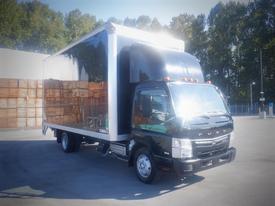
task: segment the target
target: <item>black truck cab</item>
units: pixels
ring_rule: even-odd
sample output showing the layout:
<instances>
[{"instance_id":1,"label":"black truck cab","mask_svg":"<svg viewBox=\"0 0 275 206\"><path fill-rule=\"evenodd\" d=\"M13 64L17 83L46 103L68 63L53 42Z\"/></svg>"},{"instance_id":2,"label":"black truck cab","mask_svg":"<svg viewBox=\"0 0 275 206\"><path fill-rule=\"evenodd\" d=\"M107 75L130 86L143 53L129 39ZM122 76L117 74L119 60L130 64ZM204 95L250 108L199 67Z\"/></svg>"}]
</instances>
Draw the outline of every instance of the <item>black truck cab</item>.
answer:
<instances>
[{"instance_id":1,"label":"black truck cab","mask_svg":"<svg viewBox=\"0 0 275 206\"><path fill-rule=\"evenodd\" d=\"M198 61L192 56L186 53L179 53L171 51L161 51L157 52L151 48L138 45L132 51L134 52L130 54L130 81L135 87L131 100L132 100L131 131L129 150L130 165L134 164L138 176L142 181L147 182L152 181L155 174L156 168L174 168L178 174L191 174L212 167L232 161L235 156L235 149L231 147L231 143L233 136L233 120L227 107L225 99L219 89L213 85L204 82L200 67Z\"/></svg>"},{"instance_id":2,"label":"black truck cab","mask_svg":"<svg viewBox=\"0 0 275 206\"><path fill-rule=\"evenodd\" d=\"M131 135L132 141L136 148L131 146L130 151L141 147L148 155L142 153L144 159L151 159L153 163L149 163L146 174L150 174L150 167L170 168L174 168L177 173L185 175L190 174L234 160L235 154L235 149L231 147L230 142L232 138L233 126L233 120L219 91L216 87L210 84L205 84L181 82L146 82L138 85L135 90L132 112L132 128ZM146 164L136 159L134 163L137 168L137 172L142 172L143 170L138 171L138 167ZM140 177L142 181L151 181L150 175L148 176Z\"/></svg>"}]
</instances>

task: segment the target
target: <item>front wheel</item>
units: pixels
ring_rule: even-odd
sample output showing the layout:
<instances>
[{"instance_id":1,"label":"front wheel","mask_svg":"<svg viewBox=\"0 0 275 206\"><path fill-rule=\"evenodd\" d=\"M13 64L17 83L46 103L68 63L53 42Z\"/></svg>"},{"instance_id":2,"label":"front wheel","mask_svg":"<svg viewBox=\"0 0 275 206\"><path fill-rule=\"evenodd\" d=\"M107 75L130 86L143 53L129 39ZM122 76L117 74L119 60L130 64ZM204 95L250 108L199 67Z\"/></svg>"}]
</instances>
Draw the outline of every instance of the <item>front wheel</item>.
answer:
<instances>
[{"instance_id":1,"label":"front wheel","mask_svg":"<svg viewBox=\"0 0 275 206\"><path fill-rule=\"evenodd\" d=\"M155 163L151 154L148 149L144 148L140 148L136 153L135 158L135 170L138 178L143 182L147 184L151 183L154 179L156 175L156 168Z\"/></svg>"}]
</instances>

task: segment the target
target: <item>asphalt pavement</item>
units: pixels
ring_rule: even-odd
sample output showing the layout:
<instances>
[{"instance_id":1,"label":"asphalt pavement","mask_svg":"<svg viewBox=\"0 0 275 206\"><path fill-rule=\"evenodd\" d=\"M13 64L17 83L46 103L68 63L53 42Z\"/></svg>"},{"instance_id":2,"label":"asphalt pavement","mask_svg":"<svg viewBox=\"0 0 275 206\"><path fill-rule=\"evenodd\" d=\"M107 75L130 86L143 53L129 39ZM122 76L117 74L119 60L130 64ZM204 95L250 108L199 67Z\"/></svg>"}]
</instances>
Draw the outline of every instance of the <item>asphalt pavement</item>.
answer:
<instances>
[{"instance_id":1,"label":"asphalt pavement","mask_svg":"<svg viewBox=\"0 0 275 206\"><path fill-rule=\"evenodd\" d=\"M40 130L0 130L0 206L29 206L48 205L52 206L101 205L146 205L197 206L223 206L271 206L275 205L275 119L260 119L256 117L236 117L235 122L235 136L234 145L237 149L237 154L235 162L198 173L192 177L180 180L172 173L164 173L151 185L145 185L136 178L133 168L129 168L126 163L110 157L104 157L95 151L95 145L83 145L78 153L65 154L51 135L43 136Z\"/></svg>"}]
</instances>

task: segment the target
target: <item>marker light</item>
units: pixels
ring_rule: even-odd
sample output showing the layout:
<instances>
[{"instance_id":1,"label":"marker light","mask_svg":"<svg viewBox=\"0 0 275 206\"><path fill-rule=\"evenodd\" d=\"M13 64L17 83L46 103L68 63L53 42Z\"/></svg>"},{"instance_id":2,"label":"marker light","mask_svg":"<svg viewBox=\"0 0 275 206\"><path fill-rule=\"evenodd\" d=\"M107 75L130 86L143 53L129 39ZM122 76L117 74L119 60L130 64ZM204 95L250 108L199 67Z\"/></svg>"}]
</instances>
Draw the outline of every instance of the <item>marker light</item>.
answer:
<instances>
[{"instance_id":1,"label":"marker light","mask_svg":"<svg viewBox=\"0 0 275 206\"><path fill-rule=\"evenodd\" d=\"M168 76L167 76L162 79L165 81L171 81L171 78Z\"/></svg>"}]
</instances>

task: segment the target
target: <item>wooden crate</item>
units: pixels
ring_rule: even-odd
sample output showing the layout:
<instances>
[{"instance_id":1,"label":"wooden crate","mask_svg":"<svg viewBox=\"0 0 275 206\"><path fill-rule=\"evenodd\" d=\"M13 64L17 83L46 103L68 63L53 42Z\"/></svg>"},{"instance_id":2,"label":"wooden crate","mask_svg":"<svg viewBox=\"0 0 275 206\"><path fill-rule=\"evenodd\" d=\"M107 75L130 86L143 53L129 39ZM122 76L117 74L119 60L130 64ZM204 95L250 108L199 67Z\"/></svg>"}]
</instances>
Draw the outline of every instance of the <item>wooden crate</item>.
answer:
<instances>
[{"instance_id":1,"label":"wooden crate","mask_svg":"<svg viewBox=\"0 0 275 206\"><path fill-rule=\"evenodd\" d=\"M58 80L44 80L43 83L43 88L46 89L57 89L62 88L62 82Z\"/></svg>"},{"instance_id":2,"label":"wooden crate","mask_svg":"<svg viewBox=\"0 0 275 206\"><path fill-rule=\"evenodd\" d=\"M58 89L45 89L44 92L44 94L46 98L49 97L60 97L61 91Z\"/></svg>"},{"instance_id":3,"label":"wooden crate","mask_svg":"<svg viewBox=\"0 0 275 206\"><path fill-rule=\"evenodd\" d=\"M35 108L36 112L35 111L36 115L37 119L38 117L41 118L42 116L42 108Z\"/></svg>"},{"instance_id":4,"label":"wooden crate","mask_svg":"<svg viewBox=\"0 0 275 206\"><path fill-rule=\"evenodd\" d=\"M74 89L72 90L73 94L73 97L88 97L89 93L87 89Z\"/></svg>"},{"instance_id":5,"label":"wooden crate","mask_svg":"<svg viewBox=\"0 0 275 206\"><path fill-rule=\"evenodd\" d=\"M36 89L28 89L28 97L31 98L36 98Z\"/></svg>"},{"instance_id":6,"label":"wooden crate","mask_svg":"<svg viewBox=\"0 0 275 206\"><path fill-rule=\"evenodd\" d=\"M8 128L17 128L17 118L8 118Z\"/></svg>"},{"instance_id":7,"label":"wooden crate","mask_svg":"<svg viewBox=\"0 0 275 206\"><path fill-rule=\"evenodd\" d=\"M63 95L61 95L65 98L73 97L73 93L72 90L66 89L65 88L62 92Z\"/></svg>"},{"instance_id":8,"label":"wooden crate","mask_svg":"<svg viewBox=\"0 0 275 206\"><path fill-rule=\"evenodd\" d=\"M8 99L6 98L0 98L0 108L8 108Z\"/></svg>"},{"instance_id":9,"label":"wooden crate","mask_svg":"<svg viewBox=\"0 0 275 206\"><path fill-rule=\"evenodd\" d=\"M35 107L42 107L42 99L40 99L36 98L35 101Z\"/></svg>"},{"instance_id":10,"label":"wooden crate","mask_svg":"<svg viewBox=\"0 0 275 206\"><path fill-rule=\"evenodd\" d=\"M26 127L31 128L35 128L36 126L36 118L27 118L26 121Z\"/></svg>"},{"instance_id":11,"label":"wooden crate","mask_svg":"<svg viewBox=\"0 0 275 206\"><path fill-rule=\"evenodd\" d=\"M17 108L17 98L9 98L8 101L8 108Z\"/></svg>"},{"instance_id":12,"label":"wooden crate","mask_svg":"<svg viewBox=\"0 0 275 206\"><path fill-rule=\"evenodd\" d=\"M42 118L36 118L36 126L37 128L42 126Z\"/></svg>"},{"instance_id":13,"label":"wooden crate","mask_svg":"<svg viewBox=\"0 0 275 206\"><path fill-rule=\"evenodd\" d=\"M36 90L36 97L38 98L42 98L43 96L43 89L39 88Z\"/></svg>"},{"instance_id":14,"label":"wooden crate","mask_svg":"<svg viewBox=\"0 0 275 206\"><path fill-rule=\"evenodd\" d=\"M20 128L26 128L27 124L27 119L25 118L17 118L17 127Z\"/></svg>"},{"instance_id":15,"label":"wooden crate","mask_svg":"<svg viewBox=\"0 0 275 206\"><path fill-rule=\"evenodd\" d=\"M45 111L47 117L50 116L60 116L64 115L64 108L60 107L47 107L46 106Z\"/></svg>"},{"instance_id":16,"label":"wooden crate","mask_svg":"<svg viewBox=\"0 0 275 206\"><path fill-rule=\"evenodd\" d=\"M43 84L42 80L37 80L37 88L42 89L43 88Z\"/></svg>"},{"instance_id":17,"label":"wooden crate","mask_svg":"<svg viewBox=\"0 0 275 206\"><path fill-rule=\"evenodd\" d=\"M62 85L63 89L67 90L71 90L71 89L75 88L75 82L71 81L62 81Z\"/></svg>"},{"instance_id":18,"label":"wooden crate","mask_svg":"<svg viewBox=\"0 0 275 206\"><path fill-rule=\"evenodd\" d=\"M9 88L9 96L7 97L13 97L17 98L19 94L19 89L17 88Z\"/></svg>"},{"instance_id":19,"label":"wooden crate","mask_svg":"<svg viewBox=\"0 0 275 206\"><path fill-rule=\"evenodd\" d=\"M54 124L64 124L63 117L64 116L53 116L51 117L47 117L47 122Z\"/></svg>"},{"instance_id":20,"label":"wooden crate","mask_svg":"<svg viewBox=\"0 0 275 206\"><path fill-rule=\"evenodd\" d=\"M27 101L27 107L30 108L28 107L32 108L35 108L36 103L36 99L34 98L28 98Z\"/></svg>"},{"instance_id":21,"label":"wooden crate","mask_svg":"<svg viewBox=\"0 0 275 206\"><path fill-rule=\"evenodd\" d=\"M26 80L19 80L19 88L28 88L28 81Z\"/></svg>"},{"instance_id":22,"label":"wooden crate","mask_svg":"<svg viewBox=\"0 0 275 206\"><path fill-rule=\"evenodd\" d=\"M8 120L9 119L5 118L0 117L0 128L8 128Z\"/></svg>"},{"instance_id":23,"label":"wooden crate","mask_svg":"<svg viewBox=\"0 0 275 206\"><path fill-rule=\"evenodd\" d=\"M88 81L77 81L77 88L82 89L88 89L89 84Z\"/></svg>"},{"instance_id":24,"label":"wooden crate","mask_svg":"<svg viewBox=\"0 0 275 206\"><path fill-rule=\"evenodd\" d=\"M63 118L63 123L66 124L77 124L78 120L76 116L77 115L71 114L69 115L64 115Z\"/></svg>"},{"instance_id":25,"label":"wooden crate","mask_svg":"<svg viewBox=\"0 0 275 206\"><path fill-rule=\"evenodd\" d=\"M0 79L0 88L4 88L8 87L9 83L9 80L7 79Z\"/></svg>"},{"instance_id":26,"label":"wooden crate","mask_svg":"<svg viewBox=\"0 0 275 206\"><path fill-rule=\"evenodd\" d=\"M28 90L24 88L19 88L18 91L18 97L26 98L28 95Z\"/></svg>"},{"instance_id":27,"label":"wooden crate","mask_svg":"<svg viewBox=\"0 0 275 206\"><path fill-rule=\"evenodd\" d=\"M6 109L0 109L0 118L7 118L8 116L8 109L4 108Z\"/></svg>"},{"instance_id":28,"label":"wooden crate","mask_svg":"<svg viewBox=\"0 0 275 206\"><path fill-rule=\"evenodd\" d=\"M11 88L18 88L18 80L16 79L9 79L8 82L8 87Z\"/></svg>"},{"instance_id":29,"label":"wooden crate","mask_svg":"<svg viewBox=\"0 0 275 206\"><path fill-rule=\"evenodd\" d=\"M37 80L28 80L28 89L36 89L37 85Z\"/></svg>"},{"instance_id":30,"label":"wooden crate","mask_svg":"<svg viewBox=\"0 0 275 206\"><path fill-rule=\"evenodd\" d=\"M23 108L27 106L27 102L26 98L17 98L17 108Z\"/></svg>"},{"instance_id":31,"label":"wooden crate","mask_svg":"<svg viewBox=\"0 0 275 206\"><path fill-rule=\"evenodd\" d=\"M0 88L0 98L8 98L9 96L9 88Z\"/></svg>"},{"instance_id":32,"label":"wooden crate","mask_svg":"<svg viewBox=\"0 0 275 206\"><path fill-rule=\"evenodd\" d=\"M26 118L27 116L27 108L23 108L25 107L21 108L17 108L17 117L20 118Z\"/></svg>"},{"instance_id":33,"label":"wooden crate","mask_svg":"<svg viewBox=\"0 0 275 206\"><path fill-rule=\"evenodd\" d=\"M36 109L34 108L27 108L27 118L34 118L36 115Z\"/></svg>"},{"instance_id":34,"label":"wooden crate","mask_svg":"<svg viewBox=\"0 0 275 206\"><path fill-rule=\"evenodd\" d=\"M17 112L16 108L12 109L7 109L8 111L8 118L16 118L17 114Z\"/></svg>"}]
</instances>

